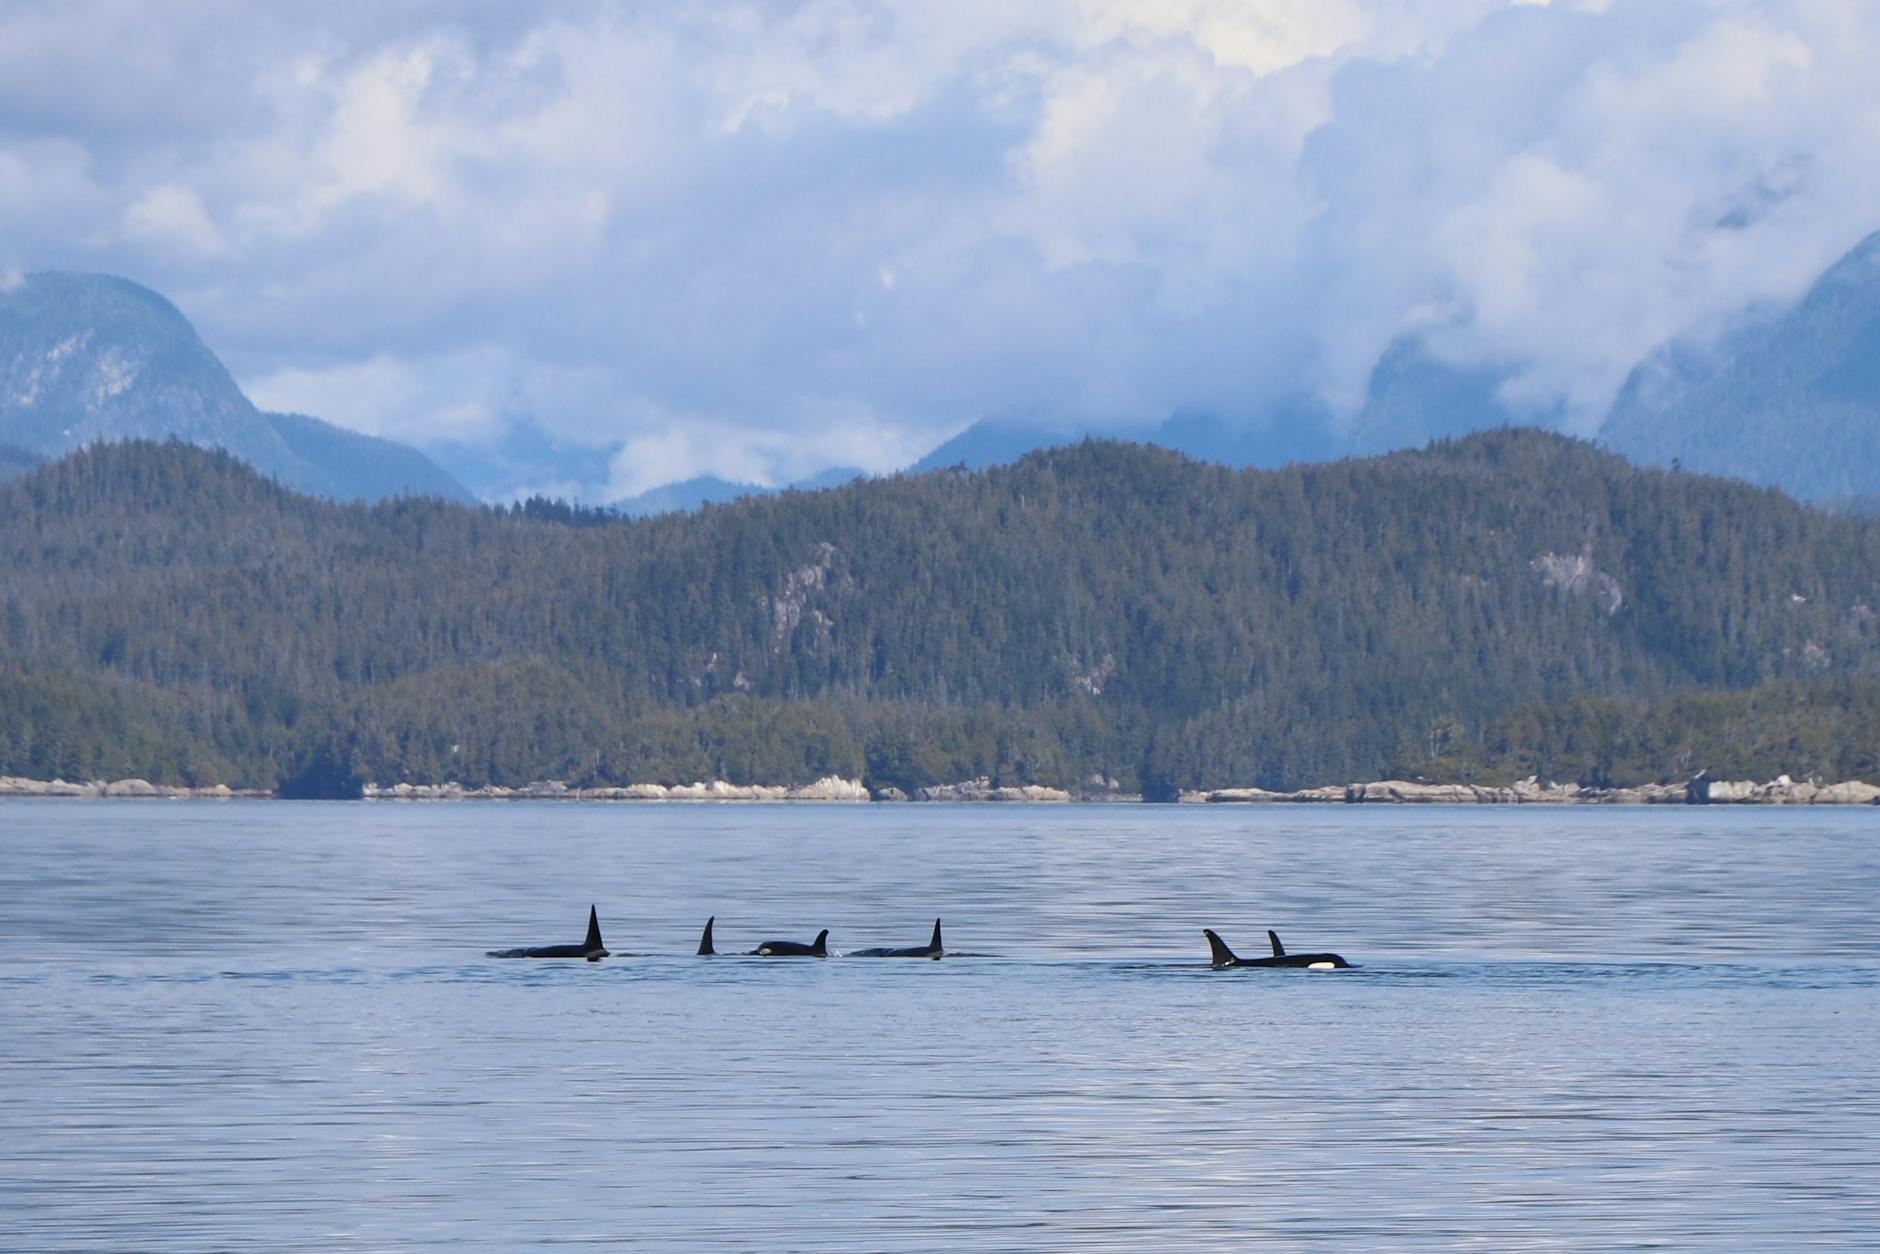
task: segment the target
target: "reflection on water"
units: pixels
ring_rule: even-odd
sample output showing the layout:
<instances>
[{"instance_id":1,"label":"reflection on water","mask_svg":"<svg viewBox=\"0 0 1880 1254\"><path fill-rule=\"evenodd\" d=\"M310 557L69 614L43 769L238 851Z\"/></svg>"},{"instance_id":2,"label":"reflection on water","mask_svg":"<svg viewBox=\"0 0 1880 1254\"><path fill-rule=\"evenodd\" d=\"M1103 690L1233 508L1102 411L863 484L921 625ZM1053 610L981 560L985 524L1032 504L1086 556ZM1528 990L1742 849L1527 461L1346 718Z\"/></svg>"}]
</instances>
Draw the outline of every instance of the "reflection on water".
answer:
<instances>
[{"instance_id":1,"label":"reflection on water","mask_svg":"<svg viewBox=\"0 0 1880 1254\"><path fill-rule=\"evenodd\" d=\"M468 805L446 806L19 802L0 806L0 1249L196 1250L617 1245L698 1249L1511 1248L1844 1248L1880 1244L1880 1050L1879 815L1868 811L1249 809ZM830 929L833 948L921 944L938 913L963 956L928 962L690 957L709 914L723 950ZM1252 954L1274 926L1293 950L1335 949L1360 966L1351 972L1208 971L1202 925ZM485 949L578 940L592 900L617 958L600 963L493 961Z\"/></svg>"}]
</instances>

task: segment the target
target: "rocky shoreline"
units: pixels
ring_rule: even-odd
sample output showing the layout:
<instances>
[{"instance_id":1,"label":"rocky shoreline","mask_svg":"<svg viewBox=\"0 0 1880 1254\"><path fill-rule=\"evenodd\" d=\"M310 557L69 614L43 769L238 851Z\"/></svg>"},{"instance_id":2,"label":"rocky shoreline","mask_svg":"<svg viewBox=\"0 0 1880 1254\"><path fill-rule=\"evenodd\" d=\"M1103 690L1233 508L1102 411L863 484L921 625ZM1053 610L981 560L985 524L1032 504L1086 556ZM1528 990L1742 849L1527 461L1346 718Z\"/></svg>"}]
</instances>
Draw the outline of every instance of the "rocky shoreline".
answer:
<instances>
[{"instance_id":1,"label":"rocky shoreline","mask_svg":"<svg viewBox=\"0 0 1880 1254\"><path fill-rule=\"evenodd\" d=\"M1532 777L1504 786L1388 780L1285 792L1246 788L1183 792L1178 799L1185 803L1482 804L1564 804L1685 805L1717 804L1880 805L1880 787L1857 780L1830 784L1792 780L1786 773L1769 782L1713 780L1701 775L1685 783L1606 788L1540 781Z\"/></svg>"},{"instance_id":2,"label":"rocky shoreline","mask_svg":"<svg viewBox=\"0 0 1880 1254\"><path fill-rule=\"evenodd\" d=\"M738 785L719 780L682 785L638 784L617 787L577 788L560 781L538 781L518 787L488 786L469 788L453 781L437 785L365 785L364 797L369 800L420 801L477 800L659 801L750 801L869 802L871 793L860 782L831 775L805 786Z\"/></svg>"},{"instance_id":3,"label":"rocky shoreline","mask_svg":"<svg viewBox=\"0 0 1880 1254\"><path fill-rule=\"evenodd\" d=\"M1858 780L1824 784L1781 776L1768 782L1714 780L1702 775L1683 783L1607 788L1540 781L1532 777L1506 786L1388 780L1287 791L1242 788L1184 791L1177 800L1189 804L1579 804L1622 805L1701 804L1880 805L1880 787ZM564 801L902 803L937 802L998 803L1142 802L1141 795L1121 792L1115 781L1094 777L1077 791L1039 785L994 786L987 777L918 789L911 795L893 786L871 790L860 781L832 775L803 786L741 785L718 780L679 785L642 784L581 789L560 781L538 781L514 788L499 786L466 787L460 783L364 785L364 799L387 801L560 800ZM0 775L0 797L144 799L198 799L273 798L264 790L236 790L220 784L202 787L159 785L135 778L112 781L44 781Z\"/></svg>"},{"instance_id":4,"label":"rocky shoreline","mask_svg":"<svg viewBox=\"0 0 1880 1254\"><path fill-rule=\"evenodd\" d=\"M268 798L274 795L266 790L237 790L221 784L200 787L158 785L139 778L130 778L113 781L68 781L61 779L46 781L0 775L0 797L34 797L148 799L152 798L221 800L241 798Z\"/></svg>"},{"instance_id":5,"label":"rocky shoreline","mask_svg":"<svg viewBox=\"0 0 1880 1254\"><path fill-rule=\"evenodd\" d=\"M860 781L831 775L804 786L739 785L720 780L679 785L641 784L616 787L578 788L559 781L539 781L516 788L497 786L468 788L454 782L437 785L366 785L365 798L376 800L563 800L590 801L927 802L1061 802L1101 800L1142 801L1142 797L1109 790L1073 793L1065 789L1036 785L994 787L987 777L918 789L912 796L892 786L871 790Z\"/></svg>"}]
</instances>

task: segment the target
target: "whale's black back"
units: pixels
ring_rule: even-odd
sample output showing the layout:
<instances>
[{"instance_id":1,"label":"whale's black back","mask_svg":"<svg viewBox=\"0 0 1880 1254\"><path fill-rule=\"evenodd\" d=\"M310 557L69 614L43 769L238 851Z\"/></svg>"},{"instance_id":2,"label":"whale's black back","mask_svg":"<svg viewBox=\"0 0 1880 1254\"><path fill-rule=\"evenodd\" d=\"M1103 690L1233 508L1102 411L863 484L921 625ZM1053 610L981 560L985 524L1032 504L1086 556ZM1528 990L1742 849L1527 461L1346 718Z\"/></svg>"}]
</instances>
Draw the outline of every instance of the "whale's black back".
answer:
<instances>
[{"instance_id":1,"label":"whale's black back","mask_svg":"<svg viewBox=\"0 0 1880 1254\"><path fill-rule=\"evenodd\" d=\"M751 952L755 956L778 957L801 956L826 957L828 930L824 929L817 936L814 942L810 944L788 941L766 941Z\"/></svg>"},{"instance_id":2,"label":"whale's black back","mask_svg":"<svg viewBox=\"0 0 1880 1254\"><path fill-rule=\"evenodd\" d=\"M1288 954L1276 933L1270 930L1267 934L1272 948L1272 956L1259 958L1242 958L1237 956L1216 933L1209 929L1203 929L1211 950L1211 964L1215 969L1245 967L1300 968L1328 967L1345 968L1351 965L1339 955L1331 953Z\"/></svg>"},{"instance_id":3,"label":"whale's black back","mask_svg":"<svg viewBox=\"0 0 1880 1254\"><path fill-rule=\"evenodd\" d=\"M938 959L944 956L941 927L941 920L937 917L928 946L906 947L902 948L892 947L868 948L850 952L852 957L893 957Z\"/></svg>"},{"instance_id":4,"label":"whale's black back","mask_svg":"<svg viewBox=\"0 0 1880 1254\"><path fill-rule=\"evenodd\" d=\"M597 962L608 955L603 943L595 905L591 904L587 932L583 943L576 945L559 945L490 951L488 956L502 958L584 958L591 962Z\"/></svg>"}]
</instances>

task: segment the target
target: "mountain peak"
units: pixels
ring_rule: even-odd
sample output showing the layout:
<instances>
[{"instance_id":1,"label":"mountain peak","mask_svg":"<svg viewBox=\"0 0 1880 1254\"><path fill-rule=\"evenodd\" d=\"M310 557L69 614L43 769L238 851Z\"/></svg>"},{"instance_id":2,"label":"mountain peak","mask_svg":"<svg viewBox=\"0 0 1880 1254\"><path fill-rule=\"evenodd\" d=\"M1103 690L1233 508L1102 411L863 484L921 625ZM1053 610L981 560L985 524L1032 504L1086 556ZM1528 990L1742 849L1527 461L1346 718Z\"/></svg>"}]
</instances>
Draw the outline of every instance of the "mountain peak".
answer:
<instances>
[{"instance_id":1,"label":"mountain peak","mask_svg":"<svg viewBox=\"0 0 1880 1254\"><path fill-rule=\"evenodd\" d=\"M463 488L414 449L301 416L266 414L256 409L181 312L162 295L125 278L97 273L47 271L28 274L0 292L0 441L40 457L56 457L90 442L172 438L228 451L291 488L337 499L399 495L433 495L467 501Z\"/></svg>"},{"instance_id":2,"label":"mountain peak","mask_svg":"<svg viewBox=\"0 0 1880 1254\"><path fill-rule=\"evenodd\" d=\"M150 434L153 424L192 442L224 444L236 438L255 412L227 372L172 303L151 290L112 275L40 271L0 296L0 437L48 456L80 444Z\"/></svg>"}]
</instances>

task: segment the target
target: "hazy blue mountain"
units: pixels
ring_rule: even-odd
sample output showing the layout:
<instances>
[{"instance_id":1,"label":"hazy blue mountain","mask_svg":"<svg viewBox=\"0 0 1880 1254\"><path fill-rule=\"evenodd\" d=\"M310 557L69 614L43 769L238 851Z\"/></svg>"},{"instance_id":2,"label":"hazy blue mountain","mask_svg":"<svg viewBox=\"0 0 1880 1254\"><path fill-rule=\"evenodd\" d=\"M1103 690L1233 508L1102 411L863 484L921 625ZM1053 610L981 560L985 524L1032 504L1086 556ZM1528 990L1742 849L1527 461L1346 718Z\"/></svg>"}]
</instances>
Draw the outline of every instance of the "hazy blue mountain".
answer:
<instances>
[{"instance_id":1,"label":"hazy blue mountain","mask_svg":"<svg viewBox=\"0 0 1880 1254\"><path fill-rule=\"evenodd\" d=\"M644 517L671 512L692 510L709 503L720 503L748 496L767 494L775 490L762 485L727 480L707 475L660 486L614 502L613 507L617 512L634 517Z\"/></svg>"},{"instance_id":2,"label":"hazy blue mountain","mask_svg":"<svg viewBox=\"0 0 1880 1254\"><path fill-rule=\"evenodd\" d=\"M500 502L540 497L589 503L605 501L612 463L623 447L621 443L582 444L561 439L531 417L512 419L498 440L480 444L453 442L429 445L425 451L483 501ZM728 480L708 475L658 486L603 506L628 516L643 517L778 491L765 485ZM838 486L864 473L854 467L832 467L788 486L806 490Z\"/></svg>"},{"instance_id":3,"label":"hazy blue mountain","mask_svg":"<svg viewBox=\"0 0 1880 1254\"><path fill-rule=\"evenodd\" d=\"M1824 273L1802 300L1790 307L1762 311L1713 347L1678 341L1650 355L1631 372L1604 421L1599 440L1632 461L1745 478L1845 512L1872 512L1880 491L1880 232L1870 236ZM1559 414L1518 413L1496 397L1507 371L1451 365L1435 358L1413 337L1393 343L1372 372L1365 406L1352 425L1349 451L1362 455L1421 445L1431 440L1504 425L1557 426Z\"/></svg>"},{"instance_id":4,"label":"hazy blue mountain","mask_svg":"<svg viewBox=\"0 0 1880 1254\"><path fill-rule=\"evenodd\" d=\"M1363 457L1399 449L1423 447L1429 441L1507 425L1550 425L1544 422L1520 421L1495 394L1508 375L1496 368L1455 366L1435 358L1416 336L1401 336L1389 346L1375 367L1369 380L1365 404L1351 424L1345 443L1346 451Z\"/></svg>"},{"instance_id":5,"label":"hazy blue mountain","mask_svg":"<svg viewBox=\"0 0 1880 1254\"><path fill-rule=\"evenodd\" d=\"M261 417L305 467L302 490L339 500L361 498L374 501L395 496L426 496L466 502L472 499L461 484L418 449L394 441L349 430L307 415L260 411ZM323 478L330 485L326 491L311 486Z\"/></svg>"},{"instance_id":6,"label":"hazy blue mountain","mask_svg":"<svg viewBox=\"0 0 1880 1254\"><path fill-rule=\"evenodd\" d=\"M791 489L805 491L814 491L840 487L860 479L868 478L868 474L855 466L832 467L795 481L787 486Z\"/></svg>"},{"instance_id":7,"label":"hazy blue mountain","mask_svg":"<svg viewBox=\"0 0 1880 1254\"><path fill-rule=\"evenodd\" d=\"M299 415L266 414L256 409L179 311L160 295L127 280L106 275L50 272L33 274L0 295L0 439L41 457L55 457L92 442L174 437L198 445L223 448L289 487L338 500L416 494L468 501L465 490L416 450Z\"/></svg>"},{"instance_id":8,"label":"hazy blue mountain","mask_svg":"<svg viewBox=\"0 0 1880 1254\"><path fill-rule=\"evenodd\" d=\"M0 442L0 482L25 474L43 464L44 459L31 451L11 444Z\"/></svg>"},{"instance_id":9,"label":"hazy blue mountain","mask_svg":"<svg viewBox=\"0 0 1880 1254\"><path fill-rule=\"evenodd\" d=\"M1203 412L1180 411L1154 427L1145 441L1197 459L1234 467L1275 468L1295 463L1325 461L1338 455L1327 411L1310 398L1294 397L1277 401L1252 418L1230 418Z\"/></svg>"},{"instance_id":10,"label":"hazy blue mountain","mask_svg":"<svg viewBox=\"0 0 1880 1254\"><path fill-rule=\"evenodd\" d=\"M998 418L976 422L938 446L911 466L908 473L924 473L935 470L962 467L971 470L1007 464L1034 450L1076 443L1085 436L1085 431L1056 429L1022 419ZM1118 439L1141 440L1137 430L1111 432Z\"/></svg>"},{"instance_id":11,"label":"hazy blue mountain","mask_svg":"<svg viewBox=\"0 0 1880 1254\"><path fill-rule=\"evenodd\" d=\"M442 442L427 445L426 453L482 501L506 501L540 495L570 500L593 501L603 499L612 461L623 446L618 442L586 444L562 440L532 417L511 418L499 439L482 443Z\"/></svg>"},{"instance_id":12,"label":"hazy blue mountain","mask_svg":"<svg viewBox=\"0 0 1880 1254\"><path fill-rule=\"evenodd\" d=\"M1797 306L1761 316L1711 350L1678 343L1654 354L1634 370L1601 428L1600 440L1634 461L1747 478L1844 511L1871 512L1880 496L1880 236L1877 232L1832 267ZM1363 406L1338 438L1331 417L1313 401L1292 401L1248 418L1188 413L1124 429L1051 426L1022 419L990 419L974 424L914 464L916 472L963 464L974 469L1010 463L1031 450L1072 444L1089 435L1154 444L1221 465L1267 467L1348 455L1368 456L1503 426L1557 427L1561 414L1516 411L1496 395L1510 372L1490 366L1460 366L1440 360L1414 335L1393 342L1373 368Z\"/></svg>"},{"instance_id":13,"label":"hazy blue mountain","mask_svg":"<svg viewBox=\"0 0 1880 1254\"><path fill-rule=\"evenodd\" d=\"M695 510L707 504L719 504L748 497L771 495L783 490L811 491L840 486L865 475L854 467L835 467L790 484L784 489L746 482L731 481L713 476L703 476L660 486L613 503L612 508L617 512L630 517L647 517L668 513Z\"/></svg>"},{"instance_id":14,"label":"hazy blue mountain","mask_svg":"<svg viewBox=\"0 0 1880 1254\"><path fill-rule=\"evenodd\" d=\"M1880 236L1877 232L1835 264L1796 306L1752 322L1709 349L1678 343L1654 355L1632 372L1600 433L1604 443L1633 460L1663 464L1676 460L1686 469L1741 477L1812 499L1870 496L1880 492Z\"/></svg>"},{"instance_id":15,"label":"hazy blue mountain","mask_svg":"<svg viewBox=\"0 0 1880 1254\"><path fill-rule=\"evenodd\" d=\"M1228 467L1272 468L1298 462L1328 461L1344 454L1363 456L1426 445L1433 440L1508 425L1548 425L1512 414L1494 394L1506 373L1486 368L1462 368L1439 361L1416 337L1406 336L1391 344L1372 372L1363 408L1342 433L1330 412L1313 398L1292 397L1270 404L1256 414L1231 417L1198 411L1180 411L1161 421L1120 428L1054 427L1018 419L992 419L976 423L932 451L911 468L917 472L963 465L969 469L1008 464L1029 451L1073 444L1089 436L1151 444Z\"/></svg>"},{"instance_id":16,"label":"hazy blue mountain","mask_svg":"<svg viewBox=\"0 0 1880 1254\"><path fill-rule=\"evenodd\" d=\"M1071 445L1090 437L1155 445L1201 460L1232 467L1273 468L1296 462L1326 460L1337 455L1326 413L1310 400L1293 400L1277 404L1255 417L1235 419L1198 411L1180 411L1159 422L1119 427L1061 427L1012 418L989 419L973 424L923 457L909 469L913 473L963 466L969 470L1008 464L1031 451Z\"/></svg>"}]
</instances>

